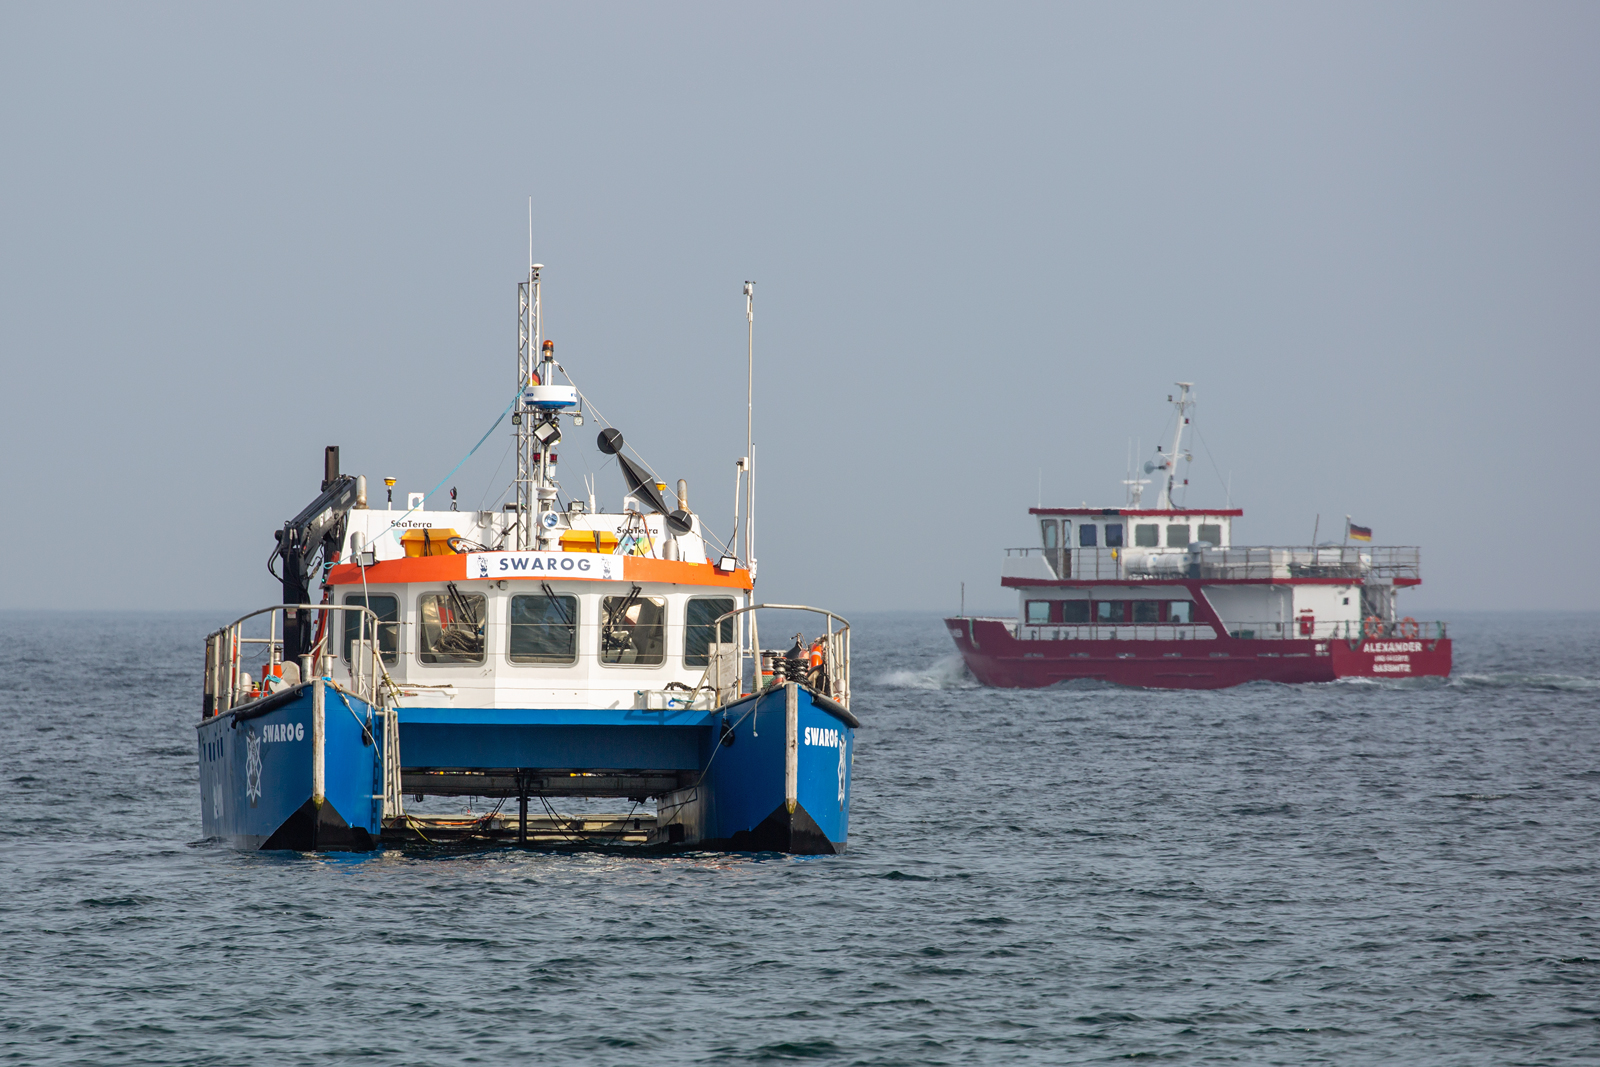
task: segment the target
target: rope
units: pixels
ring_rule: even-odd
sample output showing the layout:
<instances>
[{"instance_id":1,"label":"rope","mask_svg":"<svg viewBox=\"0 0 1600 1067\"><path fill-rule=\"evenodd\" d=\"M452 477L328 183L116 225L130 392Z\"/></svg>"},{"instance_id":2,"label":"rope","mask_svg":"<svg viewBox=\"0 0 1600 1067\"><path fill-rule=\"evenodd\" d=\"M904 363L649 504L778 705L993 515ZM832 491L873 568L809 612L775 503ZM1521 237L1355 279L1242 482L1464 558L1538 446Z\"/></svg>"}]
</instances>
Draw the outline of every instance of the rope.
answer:
<instances>
[{"instance_id":1,"label":"rope","mask_svg":"<svg viewBox=\"0 0 1600 1067\"><path fill-rule=\"evenodd\" d=\"M1206 442L1197 425L1191 423L1191 428L1196 439L1201 444L1202 448L1211 464L1220 484L1224 485L1226 492L1227 484ZM1231 507L1231 499L1228 503Z\"/></svg>"},{"instance_id":2,"label":"rope","mask_svg":"<svg viewBox=\"0 0 1600 1067\"><path fill-rule=\"evenodd\" d=\"M325 676L322 680L331 685L353 718L361 728L363 735L368 743L373 743L375 740L368 726L354 711L341 687L330 677Z\"/></svg>"},{"instance_id":3,"label":"rope","mask_svg":"<svg viewBox=\"0 0 1600 1067\"><path fill-rule=\"evenodd\" d=\"M713 753L700 775L687 789L697 789L702 783L723 748L728 746L723 745L719 734ZM765 693L757 694L750 709L735 722L730 729L735 732L740 725L758 711L761 698ZM675 811L682 808L683 804L673 805L669 810ZM658 820L660 810L658 807Z\"/></svg>"},{"instance_id":4,"label":"rope","mask_svg":"<svg viewBox=\"0 0 1600 1067\"><path fill-rule=\"evenodd\" d=\"M480 439L443 479L423 496L422 504L447 483L474 454L496 429L516 404L522 393L520 386L517 392L496 420ZM410 508L394 521L398 523L411 514L421 509L420 503L417 507Z\"/></svg>"}]
</instances>

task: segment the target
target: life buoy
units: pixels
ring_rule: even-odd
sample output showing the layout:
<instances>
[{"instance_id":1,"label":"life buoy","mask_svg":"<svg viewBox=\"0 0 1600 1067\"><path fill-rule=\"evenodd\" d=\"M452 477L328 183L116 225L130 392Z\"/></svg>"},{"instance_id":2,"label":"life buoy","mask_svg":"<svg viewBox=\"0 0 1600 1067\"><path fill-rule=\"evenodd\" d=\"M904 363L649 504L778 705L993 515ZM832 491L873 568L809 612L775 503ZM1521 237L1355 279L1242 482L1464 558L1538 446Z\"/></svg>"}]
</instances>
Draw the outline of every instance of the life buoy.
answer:
<instances>
[{"instance_id":1,"label":"life buoy","mask_svg":"<svg viewBox=\"0 0 1600 1067\"><path fill-rule=\"evenodd\" d=\"M1414 639L1418 637L1420 630L1419 625L1415 619L1411 617L1405 617L1400 621L1398 629L1401 637L1408 639Z\"/></svg>"},{"instance_id":2,"label":"life buoy","mask_svg":"<svg viewBox=\"0 0 1600 1067\"><path fill-rule=\"evenodd\" d=\"M809 652L809 666L814 669L822 666L824 657L822 642L818 641L813 643L810 647Z\"/></svg>"},{"instance_id":3,"label":"life buoy","mask_svg":"<svg viewBox=\"0 0 1600 1067\"><path fill-rule=\"evenodd\" d=\"M1383 620L1378 615L1373 615L1366 618L1363 629L1366 637L1382 637L1384 627Z\"/></svg>"}]
</instances>

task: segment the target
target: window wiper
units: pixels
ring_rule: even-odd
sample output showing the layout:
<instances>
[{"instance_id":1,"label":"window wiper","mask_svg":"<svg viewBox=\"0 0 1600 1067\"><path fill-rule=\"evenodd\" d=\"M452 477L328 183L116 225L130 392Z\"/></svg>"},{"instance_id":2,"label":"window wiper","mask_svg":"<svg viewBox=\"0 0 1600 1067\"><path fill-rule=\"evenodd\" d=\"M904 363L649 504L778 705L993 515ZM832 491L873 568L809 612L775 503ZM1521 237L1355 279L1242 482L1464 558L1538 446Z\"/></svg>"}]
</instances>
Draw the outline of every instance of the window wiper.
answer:
<instances>
[{"instance_id":1,"label":"window wiper","mask_svg":"<svg viewBox=\"0 0 1600 1067\"><path fill-rule=\"evenodd\" d=\"M476 612L454 583L448 583L447 588L452 605L474 630L481 630L481 624L477 617Z\"/></svg>"},{"instance_id":2,"label":"window wiper","mask_svg":"<svg viewBox=\"0 0 1600 1067\"><path fill-rule=\"evenodd\" d=\"M562 599L557 597L548 582L542 582L541 586L545 594L555 608L561 619L563 625L568 626L574 625L568 615Z\"/></svg>"},{"instance_id":3,"label":"window wiper","mask_svg":"<svg viewBox=\"0 0 1600 1067\"><path fill-rule=\"evenodd\" d=\"M632 643L632 632L619 625L619 620L623 618L630 607L638 600L642 587L635 584L626 598L615 608L607 613L602 639L603 649L608 650L621 650Z\"/></svg>"}]
</instances>

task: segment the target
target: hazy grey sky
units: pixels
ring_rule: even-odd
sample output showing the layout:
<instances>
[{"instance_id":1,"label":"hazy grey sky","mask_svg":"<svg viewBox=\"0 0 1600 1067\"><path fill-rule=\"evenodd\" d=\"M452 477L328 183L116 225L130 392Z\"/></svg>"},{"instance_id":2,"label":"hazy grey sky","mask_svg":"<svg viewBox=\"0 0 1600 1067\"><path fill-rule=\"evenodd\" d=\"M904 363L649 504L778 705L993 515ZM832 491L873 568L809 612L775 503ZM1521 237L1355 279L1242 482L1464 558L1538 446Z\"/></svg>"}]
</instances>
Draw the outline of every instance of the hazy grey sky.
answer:
<instances>
[{"instance_id":1,"label":"hazy grey sky","mask_svg":"<svg viewBox=\"0 0 1600 1067\"><path fill-rule=\"evenodd\" d=\"M1229 476L1244 541L1300 544L1352 514L1386 542L1423 545L1426 583L1406 610L1596 606L1594 450L1600 253L1600 5L1430 4L159 5L0 5L0 355L6 519L0 526L0 604L251 609L277 596L263 568L273 529L316 494L323 444L340 443L346 471L429 489L486 430L514 390L515 285L526 269L526 196L534 196L548 335L582 387L664 476L689 478L692 503L725 531L744 428L743 279L757 279L761 595L847 608L954 608L964 579L970 607L997 606L1000 549L1032 540L1028 505L1119 502L1130 439L1152 452L1174 379L1197 381L1200 431L1189 502L1220 503ZM502 432L456 476L464 508L495 499L509 475ZM599 464L590 426L561 456L569 483ZM621 479L606 470L600 494L616 504Z\"/></svg>"}]
</instances>

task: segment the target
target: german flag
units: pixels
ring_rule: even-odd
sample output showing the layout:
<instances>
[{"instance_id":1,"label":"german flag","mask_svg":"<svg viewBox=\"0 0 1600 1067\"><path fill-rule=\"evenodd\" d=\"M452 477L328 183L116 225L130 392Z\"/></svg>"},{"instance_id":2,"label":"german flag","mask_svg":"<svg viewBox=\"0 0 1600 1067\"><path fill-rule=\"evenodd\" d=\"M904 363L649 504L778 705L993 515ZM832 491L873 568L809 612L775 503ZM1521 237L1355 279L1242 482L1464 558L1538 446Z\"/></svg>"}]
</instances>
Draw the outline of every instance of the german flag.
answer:
<instances>
[{"instance_id":1,"label":"german flag","mask_svg":"<svg viewBox=\"0 0 1600 1067\"><path fill-rule=\"evenodd\" d=\"M1352 540L1370 542L1372 539L1372 532L1371 528L1357 525L1349 521L1347 516L1348 538Z\"/></svg>"}]
</instances>

